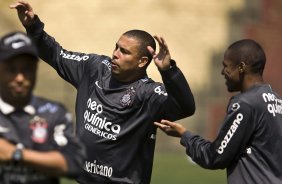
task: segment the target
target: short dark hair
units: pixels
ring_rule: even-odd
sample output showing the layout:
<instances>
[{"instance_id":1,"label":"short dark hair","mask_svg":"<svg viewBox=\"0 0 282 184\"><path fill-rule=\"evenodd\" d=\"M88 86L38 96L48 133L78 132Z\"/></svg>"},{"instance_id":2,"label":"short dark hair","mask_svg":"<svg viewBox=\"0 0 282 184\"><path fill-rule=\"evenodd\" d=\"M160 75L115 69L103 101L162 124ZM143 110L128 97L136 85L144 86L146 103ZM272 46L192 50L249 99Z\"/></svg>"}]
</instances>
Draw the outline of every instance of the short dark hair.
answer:
<instances>
[{"instance_id":1,"label":"short dark hair","mask_svg":"<svg viewBox=\"0 0 282 184\"><path fill-rule=\"evenodd\" d=\"M263 72L266 62L266 58L265 53L262 47L255 41L251 39L244 39L235 42L228 47L227 52L227 57L238 64L243 61L244 62L251 67L251 72L256 74L258 73L262 76Z\"/></svg>"},{"instance_id":2,"label":"short dark hair","mask_svg":"<svg viewBox=\"0 0 282 184\"><path fill-rule=\"evenodd\" d=\"M144 56L148 57L149 62L149 64L152 59L152 54L148 51L147 46L151 46L155 51L156 49L156 44L154 38L148 33L146 31L134 29L135 30L130 30L124 33L123 35L128 37L132 37L138 40L140 44L140 51L139 55L140 57Z\"/></svg>"}]
</instances>

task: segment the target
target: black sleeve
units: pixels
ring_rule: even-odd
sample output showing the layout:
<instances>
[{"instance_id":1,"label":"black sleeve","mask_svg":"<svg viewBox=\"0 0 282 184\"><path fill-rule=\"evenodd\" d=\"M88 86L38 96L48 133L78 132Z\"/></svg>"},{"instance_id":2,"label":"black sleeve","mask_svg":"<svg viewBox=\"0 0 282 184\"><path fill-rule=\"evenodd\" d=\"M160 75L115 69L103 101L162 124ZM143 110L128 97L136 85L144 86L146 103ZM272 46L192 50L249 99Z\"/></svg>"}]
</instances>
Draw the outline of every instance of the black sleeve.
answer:
<instances>
[{"instance_id":1,"label":"black sleeve","mask_svg":"<svg viewBox=\"0 0 282 184\"><path fill-rule=\"evenodd\" d=\"M2 122L2 118L1 117L0 124L0 138L4 138L4 139L9 141L14 144L20 143L21 141L21 140L13 124L9 122L3 121Z\"/></svg>"},{"instance_id":2,"label":"black sleeve","mask_svg":"<svg viewBox=\"0 0 282 184\"><path fill-rule=\"evenodd\" d=\"M252 116L253 116L251 107L247 104L243 102L235 102L230 105L222 126L217 137L214 142L209 142L197 135L195 135L188 131L184 133L181 139L181 144L186 147L186 152L192 159L194 161L201 166L208 169L222 169L226 168L243 153L246 152L246 146L255 128Z\"/></svg>"},{"instance_id":3,"label":"black sleeve","mask_svg":"<svg viewBox=\"0 0 282 184\"><path fill-rule=\"evenodd\" d=\"M195 103L194 98L188 83L185 77L181 71L176 65L174 61L172 59L172 66L169 70L163 71L160 72L164 83L167 94L168 94L166 99L163 103L162 105L163 109L163 119L167 119L173 121L187 117L193 115L195 111Z\"/></svg>"},{"instance_id":4,"label":"black sleeve","mask_svg":"<svg viewBox=\"0 0 282 184\"><path fill-rule=\"evenodd\" d=\"M46 62L54 68L62 78L71 83L75 88L79 84L86 67L87 61L91 60L95 60L96 55L94 54L89 55L87 54L69 51L65 50L54 38L47 34L44 30L44 25L36 15L35 21L32 25L26 28L27 33L33 40L37 46L39 51L39 55L42 60Z\"/></svg>"},{"instance_id":5,"label":"black sleeve","mask_svg":"<svg viewBox=\"0 0 282 184\"><path fill-rule=\"evenodd\" d=\"M61 111L60 112L60 116L59 114L60 119L58 119L56 124L54 127L53 134L52 136L55 149L62 153L68 164L68 171L67 176L70 177L75 177L79 175L81 171L81 168L83 164L83 160L85 157L85 149L83 145L78 138L74 135L73 122L72 122L70 113L66 111L66 110L63 106Z\"/></svg>"}]
</instances>

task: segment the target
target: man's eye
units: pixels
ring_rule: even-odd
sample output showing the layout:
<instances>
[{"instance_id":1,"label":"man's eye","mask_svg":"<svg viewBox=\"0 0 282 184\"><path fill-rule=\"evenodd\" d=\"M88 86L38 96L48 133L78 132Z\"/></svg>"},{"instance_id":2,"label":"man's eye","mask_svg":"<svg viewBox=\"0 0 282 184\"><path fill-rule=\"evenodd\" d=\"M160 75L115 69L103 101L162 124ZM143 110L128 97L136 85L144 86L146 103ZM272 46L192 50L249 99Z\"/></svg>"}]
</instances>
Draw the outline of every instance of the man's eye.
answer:
<instances>
[{"instance_id":1,"label":"man's eye","mask_svg":"<svg viewBox=\"0 0 282 184\"><path fill-rule=\"evenodd\" d=\"M17 72L16 68L10 67L6 69L8 70L7 71L10 73L16 73Z\"/></svg>"},{"instance_id":2,"label":"man's eye","mask_svg":"<svg viewBox=\"0 0 282 184\"><path fill-rule=\"evenodd\" d=\"M129 54L129 51L126 50L121 48L120 51L125 54Z\"/></svg>"},{"instance_id":3,"label":"man's eye","mask_svg":"<svg viewBox=\"0 0 282 184\"><path fill-rule=\"evenodd\" d=\"M125 53L125 50L121 48L120 51L123 53Z\"/></svg>"}]
</instances>

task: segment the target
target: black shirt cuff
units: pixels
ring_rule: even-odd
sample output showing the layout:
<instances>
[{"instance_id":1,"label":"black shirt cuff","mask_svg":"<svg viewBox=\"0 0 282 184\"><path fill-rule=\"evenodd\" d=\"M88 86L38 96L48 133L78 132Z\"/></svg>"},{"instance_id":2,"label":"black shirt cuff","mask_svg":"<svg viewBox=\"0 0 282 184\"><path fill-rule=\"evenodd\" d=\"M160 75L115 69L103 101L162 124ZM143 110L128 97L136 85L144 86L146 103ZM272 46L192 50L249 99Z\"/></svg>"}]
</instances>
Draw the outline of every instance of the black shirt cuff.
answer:
<instances>
[{"instance_id":1,"label":"black shirt cuff","mask_svg":"<svg viewBox=\"0 0 282 184\"><path fill-rule=\"evenodd\" d=\"M187 131L185 132L184 133L181 138L180 140L180 144L185 147L187 147L188 144L191 138L194 136L191 132Z\"/></svg>"},{"instance_id":2,"label":"black shirt cuff","mask_svg":"<svg viewBox=\"0 0 282 184\"><path fill-rule=\"evenodd\" d=\"M37 35L41 33L43 31L44 27L44 23L42 22L41 21L37 15L35 15L34 19L35 17L34 23L29 26L25 26L26 31L28 35Z\"/></svg>"},{"instance_id":3,"label":"black shirt cuff","mask_svg":"<svg viewBox=\"0 0 282 184\"><path fill-rule=\"evenodd\" d=\"M178 73L179 69L176 65L176 62L174 60L170 60L171 64L171 66L168 70L162 71L160 69L160 73L163 79L163 80L167 80L172 78Z\"/></svg>"}]
</instances>

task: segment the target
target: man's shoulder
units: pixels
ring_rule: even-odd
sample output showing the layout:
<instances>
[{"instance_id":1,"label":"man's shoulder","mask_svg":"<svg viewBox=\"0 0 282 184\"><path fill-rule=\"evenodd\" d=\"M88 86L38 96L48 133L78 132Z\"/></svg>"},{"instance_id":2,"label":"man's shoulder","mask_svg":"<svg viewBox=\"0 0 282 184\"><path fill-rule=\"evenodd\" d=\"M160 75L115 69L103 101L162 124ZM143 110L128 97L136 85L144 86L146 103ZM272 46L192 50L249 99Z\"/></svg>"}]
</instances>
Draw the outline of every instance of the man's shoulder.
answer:
<instances>
[{"instance_id":1,"label":"man's shoulder","mask_svg":"<svg viewBox=\"0 0 282 184\"><path fill-rule=\"evenodd\" d=\"M138 81L138 87L145 89L153 89L159 86L162 86L160 87L164 88L164 84L160 82L157 82L152 79L148 77L145 77L141 79Z\"/></svg>"},{"instance_id":2,"label":"man's shoulder","mask_svg":"<svg viewBox=\"0 0 282 184\"><path fill-rule=\"evenodd\" d=\"M88 54L86 55L90 58L87 60L89 60L91 64L103 64L108 66L109 68L111 64L111 59L110 57L105 55L92 54Z\"/></svg>"},{"instance_id":3,"label":"man's shoulder","mask_svg":"<svg viewBox=\"0 0 282 184\"><path fill-rule=\"evenodd\" d=\"M238 102L246 104L251 107L254 108L256 108L261 107L265 105L267 100L265 100L271 98L276 98L275 95L275 94L270 87L271 86L265 85L257 85L259 86L255 86L249 90L243 93L241 93L237 95L232 98L231 102L234 103Z\"/></svg>"},{"instance_id":4,"label":"man's shoulder","mask_svg":"<svg viewBox=\"0 0 282 184\"><path fill-rule=\"evenodd\" d=\"M89 54L89 58L85 64L87 65L86 70L86 72L88 76L90 73L91 76L97 72L95 71L101 71L102 73L106 72L110 72L111 70L111 58L107 56L103 55L91 54Z\"/></svg>"},{"instance_id":5,"label":"man's shoulder","mask_svg":"<svg viewBox=\"0 0 282 184\"><path fill-rule=\"evenodd\" d=\"M46 112L51 112L53 113L61 111L65 111L66 109L65 105L58 101L54 100L48 99L44 97L35 96L33 100L32 105L38 110L36 111L41 113Z\"/></svg>"},{"instance_id":6,"label":"man's shoulder","mask_svg":"<svg viewBox=\"0 0 282 184\"><path fill-rule=\"evenodd\" d=\"M164 84L159 82L155 82L155 81L149 78L146 78L139 80L137 87L138 92L144 96L148 96L147 97L151 96L155 94L160 95L165 95L166 97L167 93Z\"/></svg>"}]
</instances>

